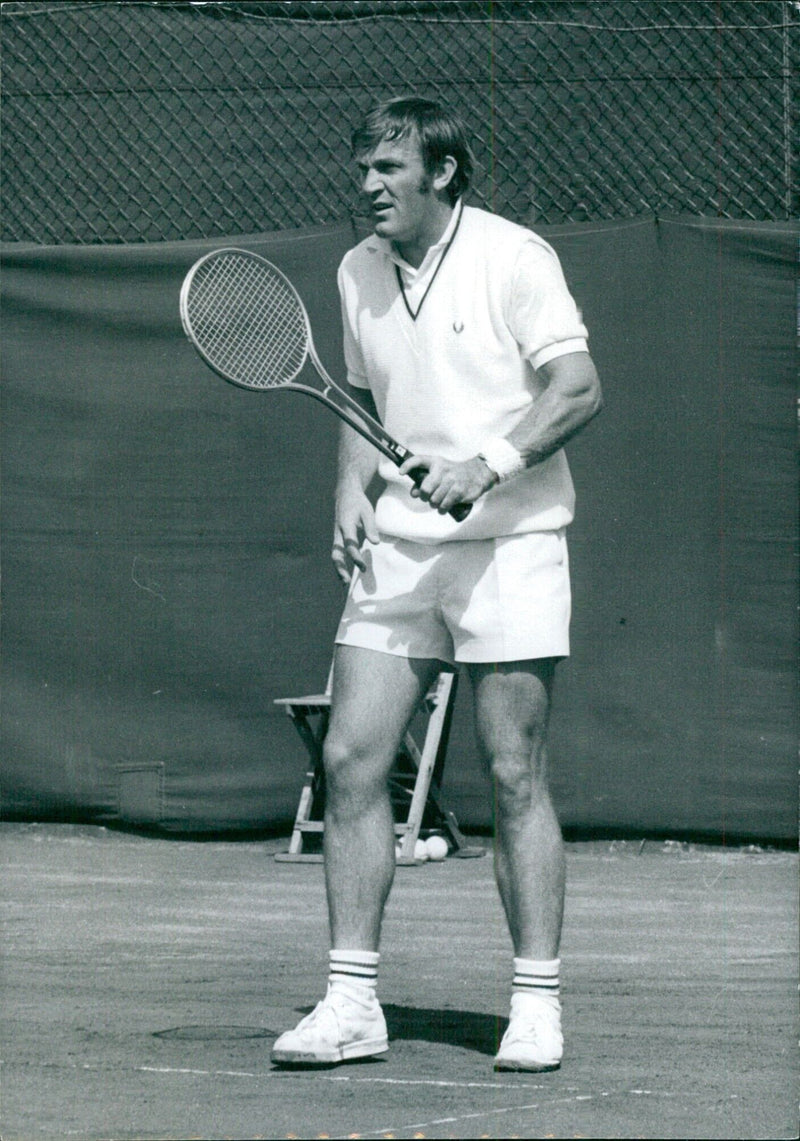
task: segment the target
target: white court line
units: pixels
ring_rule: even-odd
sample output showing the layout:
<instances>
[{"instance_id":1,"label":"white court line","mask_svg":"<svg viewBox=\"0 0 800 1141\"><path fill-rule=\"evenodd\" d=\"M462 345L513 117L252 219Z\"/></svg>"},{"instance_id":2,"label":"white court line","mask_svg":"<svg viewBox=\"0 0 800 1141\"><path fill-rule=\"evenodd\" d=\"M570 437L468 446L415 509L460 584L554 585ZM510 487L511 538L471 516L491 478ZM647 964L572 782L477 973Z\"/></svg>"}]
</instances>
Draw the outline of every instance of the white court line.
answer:
<instances>
[{"instance_id":1,"label":"white court line","mask_svg":"<svg viewBox=\"0 0 800 1141\"><path fill-rule=\"evenodd\" d=\"M573 1098L550 1098L540 1101L534 1101L526 1106L503 1106L499 1109L483 1109L473 1114L460 1114L455 1117L438 1117L428 1122L416 1122L400 1125L384 1125L376 1130L361 1131L360 1135L366 1138L375 1135L395 1132L399 1130L424 1130L434 1125L457 1125L461 1122L470 1122L480 1117L498 1117L502 1114L518 1114L528 1109L549 1109L560 1104L567 1104L577 1101L594 1101L598 1098L609 1098L612 1094L611 1090L601 1093L582 1093ZM649 1093L649 1090L617 1090L613 1093Z\"/></svg>"},{"instance_id":2,"label":"white court line","mask_svg":"<svg viewBox=\"0 0 800 1141\"><path fill-rule=\"evenodd\" d=\"M664 1091L660 1093L646 1089L635 1088L580 1095L576 1090L568 1096L545 1098L530 1104L507 1106L419 1122L388 1125L369 1130L355 1130L356 1135L365 1138L390 1134L402 1130L419 1130L447 1124L453 1125L473 1120L497 1117L502 1115L551 1108L559 1104L572 1104L592 1101L613 1096L652 1096L671 1097L671 1093ZM348 1075L331 1075L314 1073L316 1080L357 1084L416 1086L474 1089L491 1089L496 1092L547 1088L539 1085L468 1081L464 1082L424 1079L376 1078L355 1078ZM242 1071L211 1071L183 1068L139 1066L136 1071L180 1075L267 1078L280 1075L281 1071L269 1071L258 1073Z\"/></svg>"},{"instance_id":3,"label":"white court line","mask_svg":"<svg viewBox=\"0 0 800 1141\"><path fill-rule=\"evenodd\" d=\"M274 1070L259 1072L216 1070L212 1071L190 1068L163 1067L142 1065L135 1068L137 1072L144 1072L168 1075L188 1075L195 1076L261 1078L302 1076L320 1081L361 1084L378 1084L453 1088L500 1089L530 1089L541 1090L545 1088L542 1084L514 1084L498 1082L454 1081L426 1079L414 1079L355 1077L348 1075L334 1075L312 1070L284 1071ZM82 1068L92 1068L86 1065Z\"/></svg>"},{"instance_id":4,"label":"white court line","mask_svg":"<svg viewBox=\"0 0 800 1141\"><path fill-rule=\"evenodd\" d=\"M485 1110L456 1116L452 1116L421 1122L398 1124L387 1126L372 1130L358 1132L358 1135L364 1138L376 1135L390 1134L400 1130L418 1130L446 1124L456 1124L470 1120L497 1116L510 1113L517 1113L530 1110L549 1109L558 1104L567 1104L582 1101L591 1101L601 1097L623 1094L651 1094L653 1091L635 1090L624 1090L620 1091L604 1091L599 1094L590 1094L548 1099L525 1105L517 1105Z\"/></svg>"},{"instance_id":5,"label":"white court line","mask_svg":"<svg viewBox=\"0 0 800 1141\"><path fill-rule=\"evenodd\" d=\"M243 1077L254 1078L269 1076L265 1073L260 1073L237 1071L210 1071L197 1069L148 1066L137 1066L134 1070L141 1072L182 1075L207 1076Z\"/></svg>"},{"instance_id":6,"label":"white court line","mask_svg":"<svg viewBox=\"0 0 800 1141\"><path fill-rule=\"evenodd\" d=\"M542 1090L546 1088L543 1084L522 1084L498 1081L493 1082L481 1081L457 1081L425 1079L380 1078L364 1077L353 1077L349 1075L321 1075L325 1081L412 1086L420 1086L454 1088L503 1089L527 1089Z\"/></svg>"},{"instance_id":7,"label":"white court line","mask_svg":"<svg viewBox=\"0 0 800 1141\"><path fill-rule=\"evenodd\" d=\"M358 1084L410 1086L463 1089L520 1090L546 1090L546 1085L505 1081L454 1081L435 1079L419 1079L356 1077L349 1075L333 1075L312 1070L298 1071L265 1071L259 1072L216 1070L212 1071L190 1068L162 1067L142 1065L134 1068L138 1072L195 1076L261 1078L302 1076L311 1077L319 1081ZM573 1086L569 1097L556 1099L547 1103L592 1100L596 1098L620 1095L649 1096L673 1096L665 1091L659 1092L638 1088L581 1094ZM487 1112L507 1112L502 1109ZM84 1069L96 1068L85 1064ZM426 1124L438 1124L442 1122L430 1122Z\"/></svg>"}]
</instances>

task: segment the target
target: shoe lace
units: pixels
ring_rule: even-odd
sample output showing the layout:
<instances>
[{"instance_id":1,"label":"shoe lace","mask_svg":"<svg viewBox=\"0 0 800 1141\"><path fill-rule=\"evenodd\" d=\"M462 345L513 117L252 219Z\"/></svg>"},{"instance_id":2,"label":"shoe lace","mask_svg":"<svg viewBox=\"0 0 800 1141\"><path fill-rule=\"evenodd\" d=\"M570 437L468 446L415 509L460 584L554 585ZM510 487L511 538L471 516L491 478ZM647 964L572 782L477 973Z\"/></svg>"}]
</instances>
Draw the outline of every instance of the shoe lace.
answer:
<instances>
[{"instance_id":1,"label":"shoe lace","mask_svg":"<svg viewBox=\"0 0 800 1141\"><path fill-rule=\"evenodd\" d=\"M559 1034L559 1028L556 1021L551 1021L542 1015L518 1011L510 1021L507 1032L509 1042L525 1041L540 1044L546 1043L550 1037Z\"/></svg>"},{"instance_id":2,"label":"shoe lace","mask_svg":"<svg viewBox=\"0 0 800 1141\"><path fill-rule=\"evenodd\" d=\"M539 1041L540 1037L540 1027L535 1020L524 1019L517 1017L509 1024L507 1032L507 1042L528 1041Z\"/></svg>"},{"instance_id":3,"label":"shoe lace","mask_svg":"<svg viewBox=\"0 0 800 1141\"><path fill-rule=\"evenodd\" d=\"M325 1011L329 1005L325 999L319 1001L311 1012L304 1017L298 1025L297 1029L303 1028L304 1029L313 1027Z\"/></svg>"}]
</instances>

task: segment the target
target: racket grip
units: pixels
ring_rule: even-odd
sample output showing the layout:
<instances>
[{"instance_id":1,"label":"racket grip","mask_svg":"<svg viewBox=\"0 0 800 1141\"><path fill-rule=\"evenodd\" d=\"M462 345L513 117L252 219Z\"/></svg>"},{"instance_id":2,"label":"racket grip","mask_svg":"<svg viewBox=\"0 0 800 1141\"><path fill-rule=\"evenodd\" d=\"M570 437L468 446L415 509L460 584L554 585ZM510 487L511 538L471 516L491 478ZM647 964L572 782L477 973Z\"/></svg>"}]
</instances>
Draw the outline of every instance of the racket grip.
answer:
<instances>
[{"instance_id":1,"label":"racket grip","mask_svg":"<svg viewBox=\"0 0 800 1141\"><path fill-rule=\"evenodd\" d=\"M457 521L461 522L469 515L472 509L472 505L464 503L462 504L457 504L447 512ZM423 482L425 475L425 471L415 471L409 474L414 484L418 486Z\"/></svg>"}]
</instances>

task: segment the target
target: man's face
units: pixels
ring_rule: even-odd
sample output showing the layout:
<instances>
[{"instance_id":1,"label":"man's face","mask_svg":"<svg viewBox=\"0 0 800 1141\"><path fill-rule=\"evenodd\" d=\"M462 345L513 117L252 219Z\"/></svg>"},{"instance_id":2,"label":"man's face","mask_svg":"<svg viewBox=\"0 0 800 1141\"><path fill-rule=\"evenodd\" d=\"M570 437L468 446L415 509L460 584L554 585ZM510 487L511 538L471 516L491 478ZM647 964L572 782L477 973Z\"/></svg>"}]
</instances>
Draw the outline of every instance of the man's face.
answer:
<instances>
[{"instance_id":1,"label":"man's face","mask_svg":"<svg viewBox=\"0 0 800 1141\"><path fill-rule=\"evenodd\" d=\"M369 202L375 233L399 246L416 242L424 235L437 206L431 178L425 170L418 140L414 135L399 139L381 141L374 150L358 156L358 163L362 192Z\"/></svg>"}]
</instances>

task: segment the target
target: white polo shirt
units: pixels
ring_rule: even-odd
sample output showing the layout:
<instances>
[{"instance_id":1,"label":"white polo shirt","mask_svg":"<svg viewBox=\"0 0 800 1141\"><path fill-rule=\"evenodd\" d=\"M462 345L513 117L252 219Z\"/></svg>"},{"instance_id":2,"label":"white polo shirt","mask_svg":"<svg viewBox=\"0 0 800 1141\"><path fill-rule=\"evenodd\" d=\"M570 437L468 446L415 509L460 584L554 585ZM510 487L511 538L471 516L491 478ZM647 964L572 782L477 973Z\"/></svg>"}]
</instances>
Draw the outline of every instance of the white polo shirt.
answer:
<instances>
[{"instance_id":1,"label":"white polo shirt","mask_svg":"<svg viewBox=\"0 0 800 1141\"><path fill-rule=\"evenodd\" d=\"M412 451L463 461L476 455L490 438L509 435L542 387L535 370L560 355L587 350L587 334L553 249L533 232L481 209L465 206L459 223L459 206L443 236L417 270L401 260L387 240L371 235L346 254L339 268L338 281L342 305L345 357L350 385L371 389L381 421L392 436ZM387 485L377 504L376 523L382 534L424 542L493 538L520 533L557 530L572 522L575 496L566 459L562 450L484 494L461 524L409 495L410 483L387 458L380 463L380 473ZM406 308L394 266L400 267L409 306L415 313L435 271L436 276L414 321ZM457 225L454 240L436 273L437 264Z\"/></svg>"}]
</instances>

